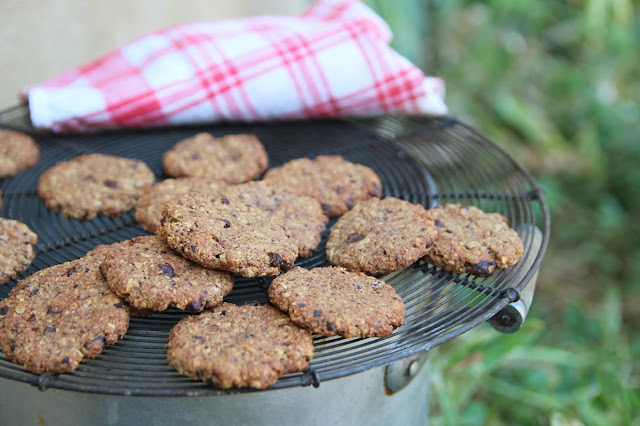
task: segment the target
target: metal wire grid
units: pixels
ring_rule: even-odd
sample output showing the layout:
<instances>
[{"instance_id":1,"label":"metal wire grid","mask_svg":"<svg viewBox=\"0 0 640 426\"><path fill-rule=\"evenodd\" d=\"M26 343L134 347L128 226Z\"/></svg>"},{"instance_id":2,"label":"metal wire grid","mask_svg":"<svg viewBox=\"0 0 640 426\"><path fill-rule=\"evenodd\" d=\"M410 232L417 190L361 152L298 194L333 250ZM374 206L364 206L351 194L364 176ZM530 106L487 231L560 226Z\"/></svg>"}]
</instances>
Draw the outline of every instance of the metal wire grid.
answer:
<instances>
[{"instance_id":1,"label":"metal wire grid","mask_svg":"<svg viewBox=\"0 0 640 426\"><path fill-rule=\"evenodd\" d=\"M41 149L41 160L37 166L0 185L3 195L2 217L14 218L28 224L39 236L36 260L20 279L41 269L80 257L96 245L125 240L146 233L135 223L132 212L116 219L100 216L89 222L68 220L46 209L36 194L37 180L41 173L56 163L85 153L96 152L144 160L162 180L161 155L178 141L203 130L217 135L244 132L255 134L263 141L273 167L295 158L339 153L349 160L370 166L382 177L383 195L399 197L428 207L449 202L459 202L502 213L518 231L525 245L525 256L536 258L529 269L521 262L486 279L448 274L419 260L413 267L381 277L396 289L406 304L405 325L385 339L351 339L314 337L315 355L308 372L283 376L271 389L311 384L360 372L429 349L484 322L515 299L538 267L545 250L549 232L548 210L543 195L531 176L507 153L456 120L395 117L373 120L348 121L340 120L267 124L232 125L64 136L35 132L30 125L25 107L17 107L0 113L0 126L34 133ZM198 395L249 391L245 390L222 391L181 376L167 364L164 346L170 329L186 313L172 310L146 319L132 319L127 335L115 345L108 346L98 358L84 361L76 371L59 375L34 375L0 355L0 376L34 384L43 389L50 387L101 393L135 395ZM266 303L270 278L237 278L235 288L225 300L236 303L253 300ZM308 268L327 265L324 248L329 233L327 229L317 252L295 264ZM533 234L536 225L543 231L543 244L537 251L532 250ZM0 299L6 297L16 281L0 287Z\"/></svg>"}]
</instances>

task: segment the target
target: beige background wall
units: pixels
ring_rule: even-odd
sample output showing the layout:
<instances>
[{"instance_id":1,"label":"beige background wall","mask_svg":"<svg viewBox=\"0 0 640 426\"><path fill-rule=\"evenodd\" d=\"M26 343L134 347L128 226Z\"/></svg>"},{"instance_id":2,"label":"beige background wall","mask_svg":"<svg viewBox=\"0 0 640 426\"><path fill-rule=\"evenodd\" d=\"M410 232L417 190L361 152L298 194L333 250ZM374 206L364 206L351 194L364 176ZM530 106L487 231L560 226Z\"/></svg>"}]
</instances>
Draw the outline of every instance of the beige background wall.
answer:
<instances>
[{"instance_id":1,"label":"beige background wall","mask_svg":"<svg viewBox=\"0 0 640 426\"><path fill-rule=\"evenodd\" d=\"M311 4L311 0L102 0L0 0L0 110L17 103L16 93L24 86L40 82L61 72L95 58L147 32L186 22L216 20L230 17L263 14L298 14Z\"/></svg>"}]
</instances>

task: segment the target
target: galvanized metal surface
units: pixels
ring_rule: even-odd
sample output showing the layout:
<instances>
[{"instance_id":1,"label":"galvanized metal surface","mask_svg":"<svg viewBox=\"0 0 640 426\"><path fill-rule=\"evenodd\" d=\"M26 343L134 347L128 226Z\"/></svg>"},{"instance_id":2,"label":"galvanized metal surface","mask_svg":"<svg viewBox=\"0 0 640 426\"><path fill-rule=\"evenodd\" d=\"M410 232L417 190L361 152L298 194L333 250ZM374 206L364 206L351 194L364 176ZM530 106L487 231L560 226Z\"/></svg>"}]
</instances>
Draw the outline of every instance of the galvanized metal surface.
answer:
<instances>
[{"instance_id":1,"label":"galvanized metal surface","mask_svg":"<svg viewBox=\"0 0 640 426\"><path fill-rule=\"evenodd\" d=\"M291 388L269 391L224 395L215 395L192 397L153 397L110 395L99 395L55 389L50 389L43 392L32 386L7 379L0 378L0 425L33 425L58 426L81 425L103 426L186 425L192 426L207 425L243 426L252 425L276 426L289 425L322 426L326 425L351 426L357 425L384 426L394 425L421 426L427 424L429 399L428 366L421 360L415 377L403 390L393 393L385 388L385 367L378 367L362 373L323 383L319 387Z\"/></svg>"}]
</instances>

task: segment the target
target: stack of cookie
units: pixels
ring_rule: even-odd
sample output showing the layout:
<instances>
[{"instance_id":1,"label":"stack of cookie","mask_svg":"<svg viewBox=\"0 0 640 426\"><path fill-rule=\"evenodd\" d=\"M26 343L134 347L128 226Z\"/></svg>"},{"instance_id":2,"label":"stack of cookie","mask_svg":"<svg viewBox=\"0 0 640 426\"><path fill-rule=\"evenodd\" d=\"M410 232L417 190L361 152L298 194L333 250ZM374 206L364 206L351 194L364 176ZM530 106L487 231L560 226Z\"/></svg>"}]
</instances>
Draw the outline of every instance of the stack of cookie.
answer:
<instances>
[{"instance_id":1,"label":"stack of cookie","mask_svg":"<svg viewBox=\"0 0 640 426\"><path fill-rule=\"evenodd\" d=\"M219 138L202 133L176 144L163 158L164 172L171 177L157 184L148 166L141 161L97 154L85 155L57 165L42 174L37 190L47 207L71 219L90 220L98 214L117 216L135 207L135 218L150 235L94 249L81 259L45 269L20 282L6 300L0 301L0 344L8 358L37 373L72 371L84 357L97 357L106 343L113 343L126 332L130 315L143 315L175 308L193 313L172 328L167 346L168 362L182 374L221 387L269 387L281 375L306 369L313 356L312 334L348 337L386 337L404 322L405 304L393 288L374 276L404 269L421 259L445 270L484 277L514 264L523 254L522 242L499 213L487 214L474 207L447 205L431 209L392 197L381 199L382 181L372 169L334 155L297 159L267 171L268 155L259 140L253 135L229 135ZM239 307L223 301L234 285L234 276L255 277L275 275L267 295L274 306L251 303ZM11 280L31 262L36 236L24 229L12 228L20 247L11 266L4 266L6 255L1 255L0 272ZM337 218L326 245L326 257L333 266L309 269L293 266L297 258L310 256L317 249L330 218ZM43 343L49 348L47 354L38 349ZM254 181L266 172L262 181Z\"/></svg>"}]
</instances>

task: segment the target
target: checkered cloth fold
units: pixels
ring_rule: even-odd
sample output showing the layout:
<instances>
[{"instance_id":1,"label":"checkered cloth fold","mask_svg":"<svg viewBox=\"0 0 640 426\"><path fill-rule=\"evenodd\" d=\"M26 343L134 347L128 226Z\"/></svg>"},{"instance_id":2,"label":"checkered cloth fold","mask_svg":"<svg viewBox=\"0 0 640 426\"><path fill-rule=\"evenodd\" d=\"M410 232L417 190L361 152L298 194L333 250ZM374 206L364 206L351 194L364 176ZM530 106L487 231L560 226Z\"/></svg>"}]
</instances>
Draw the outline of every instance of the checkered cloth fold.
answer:
<instances>
[{"instance_id":1,"label":"checkered cloth fold","mask_svg":"<svg viewBox=\"0 0 640 426\"><path fill-rule=\"evenodd\" d=\"M27 90L32 123L59 132L80 132L108 128L125 128L234 121L256 121L347 116L367 116L393 113L445 115L444 84L440 78L427 77L416 67L389 47L391 32L385 22L359 0L321 0L300 16L263 16L186 24L148 34L98 59Z\"/></svg>"}]
</instances>

